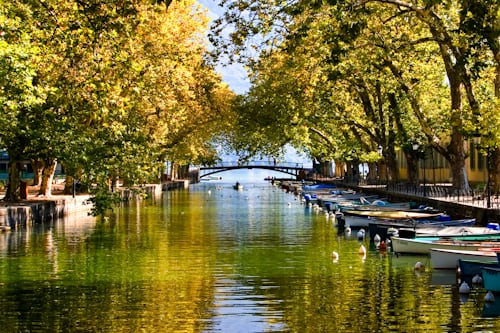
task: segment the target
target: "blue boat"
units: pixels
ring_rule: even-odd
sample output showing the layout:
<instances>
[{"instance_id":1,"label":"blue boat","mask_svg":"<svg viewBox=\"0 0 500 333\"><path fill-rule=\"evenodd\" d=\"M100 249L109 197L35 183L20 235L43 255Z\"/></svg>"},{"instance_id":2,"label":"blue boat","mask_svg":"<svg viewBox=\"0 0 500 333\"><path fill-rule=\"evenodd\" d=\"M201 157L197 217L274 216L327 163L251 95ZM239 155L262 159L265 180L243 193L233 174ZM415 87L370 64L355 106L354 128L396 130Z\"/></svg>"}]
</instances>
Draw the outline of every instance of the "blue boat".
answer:
<instances>
[{"instance_id":1,"label":"blue boat","mask_svg":"<svg viewBox=\"0 0 500 333\"><path fill-rule=\"evenodd\" d=\"M305 191L313 191L324 190L333 189L337 188L337 186L333 184L315 184L311 185L303 185L302 188Z\"/></svg>"},{"instance_id":2,"label":"blue boat","mask_svg":"<svg viewBox=\"0 0 500 333\"><path fill-rule=\"evenodd\" d=\"M492 292L496 293L500 292L500 267L494 268L496 267L482 267L481 270L484 286L485 289Z\"/></svg>"},{"instance_id":3,"label":"blue boat","mask_svg":"<svg viewBox=\"0 0 500 333\"><path fill-rule=\"evenodd\" d=\"M499 264L498 260L481 260L463 259L459 259L458 262L460 270L460 274L465 277L472 277L476 275L482 275L481 268L483 267L487 267L500 268L500 264Z\"/></svg>"}]
</instances>

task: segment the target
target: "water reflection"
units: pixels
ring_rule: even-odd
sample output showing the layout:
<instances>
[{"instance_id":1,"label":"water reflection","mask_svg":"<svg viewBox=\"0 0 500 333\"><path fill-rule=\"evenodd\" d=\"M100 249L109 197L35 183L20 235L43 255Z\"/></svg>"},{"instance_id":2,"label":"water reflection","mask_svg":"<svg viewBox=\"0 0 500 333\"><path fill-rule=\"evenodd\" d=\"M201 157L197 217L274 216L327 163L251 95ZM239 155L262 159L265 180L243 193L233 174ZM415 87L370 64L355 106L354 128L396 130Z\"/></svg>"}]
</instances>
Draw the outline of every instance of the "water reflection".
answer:
<instances>
[{"instance_id":1,"label":"water reflection","mask_svg":"<svg viewBox=\"0 0 500 333\"><path fill-rule=\"evenodd\" d=\"M500 324L494 312L498 305L484 302L484 291L475 287L466 299L459 295L456 278L430 269L428 257L395 256L389 251L380 251L366 239L359 241L355 234L339 235L330 220L304 206L294 197L266 184L262 186L245 185L244 191L234 191L229 183L219 190L210 184L199 184L188 191L168 192L152 201L132 202L122 207L106 222L98 222L85 216L52 225L43 225L0 235L0 327L6 332L88 331L111 332L235 332L281 332L453 331L500 330ZM417 261L423 262L427 268L418 272L414 268ZM361 245L367 250L360 255ZM337 262L331 255L337 253Z\"/></svg>"},{"instance_id":2,"label":"water reflection","mask_svg":"<svg viewBox=\"0 0 500 333\"><path fill-rule=\"evenodd\" d=\"M482 314L483 317L500 317L500 299L497 294L497 296L494 302L484 302Z\"/></svg>"}]
</instances>

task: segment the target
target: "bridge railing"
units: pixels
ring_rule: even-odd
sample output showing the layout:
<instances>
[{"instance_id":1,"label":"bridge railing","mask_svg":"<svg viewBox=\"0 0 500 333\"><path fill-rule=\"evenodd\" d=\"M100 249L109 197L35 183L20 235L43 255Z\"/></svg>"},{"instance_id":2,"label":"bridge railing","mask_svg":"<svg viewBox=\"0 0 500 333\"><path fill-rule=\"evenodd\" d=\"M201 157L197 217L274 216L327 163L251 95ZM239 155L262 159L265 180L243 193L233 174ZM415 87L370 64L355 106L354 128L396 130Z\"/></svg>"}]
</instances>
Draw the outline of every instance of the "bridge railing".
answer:
<instances>
[{"instance_id":1,"label":"bridge railing","mask_svg":"<svg viewBox=\"0 0 500 333\"><path fill-rule=\"evenodd\" d=\"M295 162L270 161L241 161L235 160L237 161L230 161L220 162L216 164L210 165L201 165L198 167L205 168L217 168L238 167L267 167L286 168L290 168L303 169L303 163Z\"/></svg>"}]
</instances>

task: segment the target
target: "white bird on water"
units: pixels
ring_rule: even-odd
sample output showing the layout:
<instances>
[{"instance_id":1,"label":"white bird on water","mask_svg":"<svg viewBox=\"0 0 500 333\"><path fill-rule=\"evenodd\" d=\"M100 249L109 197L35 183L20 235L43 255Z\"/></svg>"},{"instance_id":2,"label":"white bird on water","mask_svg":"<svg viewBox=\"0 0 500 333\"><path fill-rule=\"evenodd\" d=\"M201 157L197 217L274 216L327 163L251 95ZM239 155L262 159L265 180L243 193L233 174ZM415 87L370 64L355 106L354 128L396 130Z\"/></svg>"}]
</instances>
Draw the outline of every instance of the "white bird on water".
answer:
<instances>
[{"instance_id":1,"label":"white bird on water","mask_svg":"<svg viewBox=\"0 0 500 333\"><path fill-rule=\"evenodd\" d=\"M348 226L346 227L344 232L346 233L344 234L350 235L351 233L351 228Z\"/></svg>"},{"instance_id":2,"label":"white bird on water","mask_svg":"<svg viewBox=\"0 0 500 333\"><path fill-rule=\"evenodd\" d=\"M415 270L420 271L424 270L425 266L422 262L417 262L414 267Z\"/></svg>"},{"instance_id":3,"label":"white bird on water","mask_svg":"<svg viewBox=\"0 0 500 333\"><path fill-rule=\"evenodd\" d=\"M334 263L338 262L339 258L339 256L338 252L334 251L332 253L332 258Z\"/></svg>"},{"instance_id":4,"label":"white bird on water","mask_svg":"<svg viewBox=\"0 0 500 333\"><path fill-rule=\"evenodd\" d=\"M362 255L362 261L364 262L366 259L367 251L365 246L363 245L361 245L358 251L359 254Z\"/></svg>"}]
</instances>

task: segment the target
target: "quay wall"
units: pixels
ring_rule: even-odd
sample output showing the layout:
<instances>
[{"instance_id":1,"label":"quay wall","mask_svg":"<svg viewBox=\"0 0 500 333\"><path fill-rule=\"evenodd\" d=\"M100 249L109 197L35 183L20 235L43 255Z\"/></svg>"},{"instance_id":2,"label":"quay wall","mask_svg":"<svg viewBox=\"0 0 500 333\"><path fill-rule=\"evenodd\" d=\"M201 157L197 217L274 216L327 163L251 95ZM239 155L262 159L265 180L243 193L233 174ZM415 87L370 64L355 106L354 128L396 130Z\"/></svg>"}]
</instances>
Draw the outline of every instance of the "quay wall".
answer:
<instances>
[{"instance_id":1,"label":"quay wall","mask_svg":"<svg viewBox=\"0 0 500 333\"><path fill-rule=\"evenodd\" d=\"M40 199L33 198L20 202L0 202L0 230L3 227L9 227L13 229L29 226L40 223L49 223L73 213L90 213L92 206L88 201L91 197L88 195L76 195L75 197L68 195L56 195L50 198ZM121 189L121 197L126 200L134 198L138 198L137 193L144 193L149 196L156 196L160 195L162 191L166 191L178 189L188 189L190 182L189 180L179 180L175 181L171 181L160 184L149 184L144 186L143 191L135 191L132 189Z\"/></svg>"},{"instance_id":2,"label":"quay wall","mask_svg":"<svg viewBox=\"0 0 500 333\"><path fill-rule=\"evenodd\" d=\"M173 190L178 189L187 189L191 183L191 181L186 179L184 180L169 181L162 184L162 190L165 191Z\"/></svg>"},{"instance_id":3,"label":"quay wall","mask_svg":"<svg viewBox=\"0 0 500 333\"><path fill-rule=\"evenodd\" d=\"M88 202L89 195L79 195L74 197L68 196L54 197L53 199L39 200L29 200L17 203L13 203L5 202L0 205L0 226L6 226L15 229L20 227L29 226L38 223L49 223L72 213L90 212L91 206Z\"/></svg>"}]
</instances>

